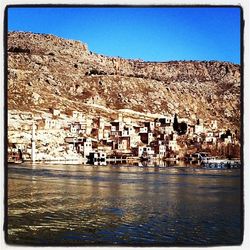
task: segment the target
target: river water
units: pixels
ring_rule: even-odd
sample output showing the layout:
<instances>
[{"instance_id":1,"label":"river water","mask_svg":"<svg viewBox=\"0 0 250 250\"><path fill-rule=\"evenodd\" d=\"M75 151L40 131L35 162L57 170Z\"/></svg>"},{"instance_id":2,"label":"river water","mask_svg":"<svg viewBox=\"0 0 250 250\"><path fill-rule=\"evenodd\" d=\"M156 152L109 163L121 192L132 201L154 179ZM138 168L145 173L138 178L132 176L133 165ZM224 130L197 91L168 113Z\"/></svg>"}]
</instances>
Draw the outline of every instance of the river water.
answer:
<instances>
[{"instance_id":1,"label":"river water","mask_svg":"<svg viewBox=\"0 0 250 250\"><path fill-rule=\"evenodd\" d=\"M128 166L98 166L56 165L21 165L8 165L8 202L7 241L12 244L39 245L138 245L178 245L229 245L240 244L242 236L241 214L241 185L240 170L210 170L190 168L147 168Z\"/></svg>"}]
</instances>

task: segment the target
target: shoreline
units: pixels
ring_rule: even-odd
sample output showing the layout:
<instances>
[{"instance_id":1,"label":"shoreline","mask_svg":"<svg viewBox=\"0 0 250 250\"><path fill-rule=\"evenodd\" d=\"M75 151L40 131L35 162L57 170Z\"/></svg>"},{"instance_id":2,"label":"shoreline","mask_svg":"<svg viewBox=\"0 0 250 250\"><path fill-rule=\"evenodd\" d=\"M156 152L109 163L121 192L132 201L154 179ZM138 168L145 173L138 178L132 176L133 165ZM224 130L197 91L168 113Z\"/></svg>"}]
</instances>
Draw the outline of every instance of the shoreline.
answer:
<instances>
[{"instance_id":1,"label":"shoreline","mask_svg":"<svg viewBox=\"0 0 250 250\"><path fill-rule=\"evenodd\" d=\"M112 164L102 165L82 164L72 164L69 162L65 164L52 162L38 162L34 163L30 162L26 161L28 162L16 163L7 163L7 167L12 166L25 166L30 167L35 166L33 167L40 166L54 166L56 167L61 166L62 168L66 166L71 166L86 168L84 167L101 168L111 168L109 167L115 168L119 168L123 167L127 168L150 169L185 169L204 170L217 170L221 171L230 170L241 170L241 167L235 168L206 168L199 164L200 165L188 164L184 165L172 164L168 165L154 164L156 165L150 164Z\"/></svg>"}]
</instances>

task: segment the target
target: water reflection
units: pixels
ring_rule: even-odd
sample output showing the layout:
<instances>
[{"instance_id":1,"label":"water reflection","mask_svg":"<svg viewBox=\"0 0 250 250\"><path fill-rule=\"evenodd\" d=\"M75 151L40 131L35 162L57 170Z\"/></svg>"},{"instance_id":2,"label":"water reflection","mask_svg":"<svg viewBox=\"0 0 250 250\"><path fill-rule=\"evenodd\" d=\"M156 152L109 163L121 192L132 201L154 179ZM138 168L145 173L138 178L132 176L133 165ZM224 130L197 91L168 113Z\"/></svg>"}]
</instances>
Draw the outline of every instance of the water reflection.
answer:
<instances>
[{"instance_id":1,"label":"water reflection","mask_svg":"<svg viewBox=\"0 0 250 250\"><path fill-rule=\"evenodd\" d=\"M129 244L134 245L141 244L145 245L158 244L199 245L210 244L239 244L241 236L240 211L240 185L239 170L218 171L172 168L164 169L112 166L105 167L77 166L72 165L62 166L49 166L9 165L8 199L8 213L9 217L8 228L9 242L27 244L68 244L72 245L93 244Z\"/></svg>"}]
</instances>

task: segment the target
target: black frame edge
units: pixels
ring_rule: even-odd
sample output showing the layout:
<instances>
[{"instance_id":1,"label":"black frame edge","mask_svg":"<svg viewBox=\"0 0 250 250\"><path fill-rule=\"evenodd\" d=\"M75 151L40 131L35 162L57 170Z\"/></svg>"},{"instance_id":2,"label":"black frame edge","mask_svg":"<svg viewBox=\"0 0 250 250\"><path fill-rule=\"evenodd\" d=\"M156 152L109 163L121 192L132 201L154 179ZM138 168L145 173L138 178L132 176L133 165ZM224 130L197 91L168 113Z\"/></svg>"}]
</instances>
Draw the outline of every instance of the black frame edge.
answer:
<instances>
[{"instance_id":1,"label":"black frame edge","mask_svg":"<svg viewBox=\"0 0 250 250\"><path fill-rule=\"evenodd\" d=\"M50 8L63 8L67 7L74 8L86 7L93 8L97 7L118 8L126 7L135 8L143 7L144 8L176 8L180 7L185 8L223 8L221 7L230 8L240 8L240 70L241 74L240 91L240 101L241 99L240 107L241 127L240 125L241 132L240 136L241 148L241 198L241 238L239 244L230 245L229 246L238 246L242 244L244 240L244 212L245 214L244 205L244 130L244 32L245 22L243 12L243 7L239 4L222 5L204 4L168 4L164 5L160 4L151 5L121 4L92 4L9 4L5 6L4 13L4 30L3 35L4 61L4 224L3 222L4 237L6 244L14 246L70 246L75 247L71 244L43 245L10 244L8 237L8 167L8 154L7 150L8 138L8 76L7 78L8 70L8 55L7 51L8 45L8 9L11 8ZM174 245L170 244L168 245L161 245L153 244L148 247L166 247L170 246L175 247L202 247L202 246L196 245ZM77 244L76 246L114 246L116 245L96 244L92 245L84 244ZM147 247L147 245L136 244L132 245L118 245L116 246L141 247ZM223 246L228 246L228 245L214 244L202 245L204 247Z\"/></svg>"}]
</instances>

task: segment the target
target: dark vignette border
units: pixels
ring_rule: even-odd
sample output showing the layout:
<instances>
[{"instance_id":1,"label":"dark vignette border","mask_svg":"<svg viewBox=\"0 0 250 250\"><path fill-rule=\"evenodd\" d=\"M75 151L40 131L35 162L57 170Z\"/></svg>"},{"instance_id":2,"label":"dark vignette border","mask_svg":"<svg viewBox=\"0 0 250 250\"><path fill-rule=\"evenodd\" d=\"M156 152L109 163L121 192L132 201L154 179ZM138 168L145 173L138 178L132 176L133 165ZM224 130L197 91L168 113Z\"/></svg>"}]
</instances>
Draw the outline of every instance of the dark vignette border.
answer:
<instances>
[{"instance_id":1,"label":"dark vignette border","mask_svg":"<svg viewBox=\"0 0 250 250\"><path fill-rule=\"evenodd\" d=\"M115 5L95 4L76 5L68 4L21 4L19 5L6 5L4 12L4 83L4 223L3 228L4 232L5 242L10 245L37 246L122 246L159 247L167 246L171 247L190 247L227 246L224 244L208 244L204 245L180 244L121 244L115 245L103 243L104 244L86 244L82 243L74 245L66 243L66 244L58 243L60 244L30 244L30 245L19 243L21 244L14 244L9 241L8 234L8 153L7 149L8 133L8 76L7 78L8 70L8 52L7 54L8 43L7 39L8 35L8 8L52 8L85 8L83 7L92 8L98 7L121 8L127 7L132 8L179 8L177 7L186 8L222 8L220 7L229 8L240 8L240 65L241 79L240 92L241 132L240 138L241 144L241 150L240 154L241 158L241 207L241 212L240 216L241 222L241 236L240 241L237 245L241 245L244 238L244 149L243 151L244 145L244 25L245 23L243 15L243 8L239 5L204 5L200 4L194 5L125 5L113 4Z\"/></svg>"}]
</instances>

